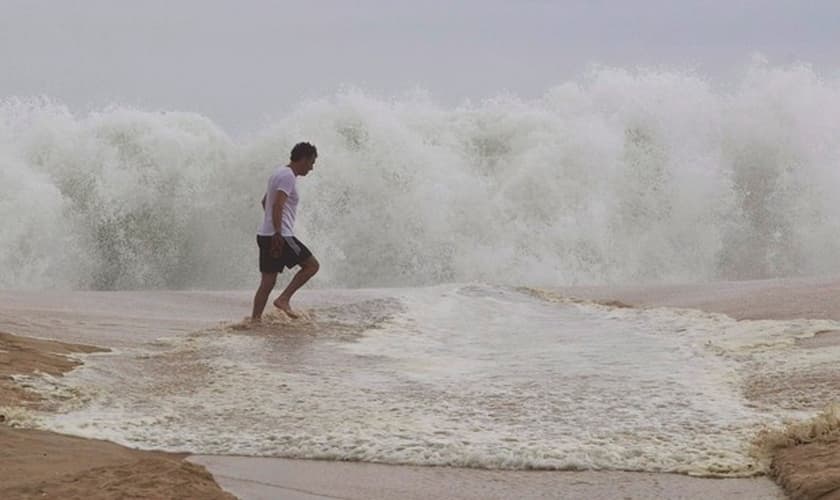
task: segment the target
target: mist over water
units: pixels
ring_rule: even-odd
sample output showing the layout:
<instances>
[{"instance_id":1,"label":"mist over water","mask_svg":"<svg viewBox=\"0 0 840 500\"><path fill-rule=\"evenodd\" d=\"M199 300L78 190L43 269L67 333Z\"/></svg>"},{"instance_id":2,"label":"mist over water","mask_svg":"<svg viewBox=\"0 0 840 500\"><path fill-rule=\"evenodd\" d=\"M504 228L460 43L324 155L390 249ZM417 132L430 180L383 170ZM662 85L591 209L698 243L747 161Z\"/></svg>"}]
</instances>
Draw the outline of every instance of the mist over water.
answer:
<instances>
[{"instance_id":1,"label":"mist over water","mask_svg":"<svg viewBox=\"0 0 840 500\"><path fill-rule=\"evenodd\" d=\"M641 283L777 277L839 271L840 242L840 79L822 77L807 66L775 67L756 62L736 83L722 89L697 75L675 70L596 69L584 78L552 87L538 100L523 100L511 95L445 108L420 91L394 100L373 97L360 90L348 90L322 100L303 103L253 136L235 139L204 116L189 113L148 111L116 106L80 117L48 99L11 98L0 101L0 288L250 288L257 280L255 232L261 217L260 202L270 170L287 160L290 147L302 139L317 144L321 156L313 172L298 182L302 197L296 231L323 263L315 284L328 287L405 286L474 281L537 286L588 283Z\"/></svg>"}]
</instances>

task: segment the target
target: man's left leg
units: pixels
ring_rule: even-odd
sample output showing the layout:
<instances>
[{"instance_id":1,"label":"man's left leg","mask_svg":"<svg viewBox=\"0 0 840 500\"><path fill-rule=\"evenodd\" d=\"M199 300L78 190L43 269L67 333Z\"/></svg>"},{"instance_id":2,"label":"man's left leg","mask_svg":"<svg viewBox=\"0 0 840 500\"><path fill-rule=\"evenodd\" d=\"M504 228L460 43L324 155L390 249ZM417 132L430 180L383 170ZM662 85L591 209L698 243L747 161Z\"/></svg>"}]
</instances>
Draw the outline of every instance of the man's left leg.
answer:
<instances>
[{"instance_id":1,"label":"man's left leg","mask_svg":"<svg viewBox=\"0 0 840 500\"><path fill-rule=\"evenodd\" d=\"M261 274L261 282L255 294L251 321L260 321L264 309L270 294L276 283L277 273L264 273Z\"/></svg>"},{"instance_id":2,"label":"man's left leg","mask_svg":"<svg viewBox=\"0 0 840 500\"><path fill-rule=\"evenodd\" d=\"M295 292L317 273L320 266L318 261L314 256L310 256L300 263L301 268L296 274L278 298L274 301L274 305L279 309L283 311L292 318L296 318L299 316L290 308L290 301Z\"/></svg>"}]
</instances>

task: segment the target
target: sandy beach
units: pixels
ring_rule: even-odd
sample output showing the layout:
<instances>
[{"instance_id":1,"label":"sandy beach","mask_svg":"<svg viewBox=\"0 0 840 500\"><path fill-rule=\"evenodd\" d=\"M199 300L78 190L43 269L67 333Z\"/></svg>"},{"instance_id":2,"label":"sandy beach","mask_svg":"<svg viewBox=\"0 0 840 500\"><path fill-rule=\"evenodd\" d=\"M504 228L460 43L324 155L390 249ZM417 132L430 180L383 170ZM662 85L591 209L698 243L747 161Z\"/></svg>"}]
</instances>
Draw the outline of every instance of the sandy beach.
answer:
<instances>
[{"instance_id":1,"label":"sandy beach","mask_svg":"<svg viewBox=\"0 0 840 500\"><path fill-rule=\"evenodd\" d=\"M611 471L497 471L440 467L424 467L228 456L195 456L134 450L103 441L71 437L50 432L16 428L27 424L14 413L22 408L43 408L43 401L11 377L41 372L57 376L77 366L72 354L121 347L125 343L167 335L175 335L241 318L248 309L249 292L0 292L0 389L5 425L0 427L0 488L1 498L231 498L341 498L350 499L405 498L699 498L779 498L840 499L840 453L837 420L830 418L773 437L772 480L766 477L723 479L689 477L684 475ZM725 314L737 319L773 319L816 318L840 320L840 278L760 281L683 286L631 287L580 287L551 290L564 298L623 304L634 307L687 307ZM826 392L840 393L840 370L812 374L810 379L792 381L797 384L818 384ZM838 332L825 332L799 343L800 349L819 349L840 344ZM773 398L771 392L758 390L764 398ZM303 293L301 300L305 307L310 296Z\"/></svg>"},{"instance_id":2,"label":"sandy beach","mask_svg":"<svg viewBox=\"0 0 840 500\"><path fill-rule=\"evenodd\" d=\"M45 431L15 428L0 424L0 498L55 498L78 499L143 498L192 498L225 499L235 497L221 490L204 468L183 460L187 455L133 450L104 441L78 438ZM0 334L0 421L14 425L14 408L44 408L39 396L15 383L12 376L40 373L58 376L80 364L66 356L73 353L87 353L102 350L96 347Z\"/></svg>"}]
</instances>

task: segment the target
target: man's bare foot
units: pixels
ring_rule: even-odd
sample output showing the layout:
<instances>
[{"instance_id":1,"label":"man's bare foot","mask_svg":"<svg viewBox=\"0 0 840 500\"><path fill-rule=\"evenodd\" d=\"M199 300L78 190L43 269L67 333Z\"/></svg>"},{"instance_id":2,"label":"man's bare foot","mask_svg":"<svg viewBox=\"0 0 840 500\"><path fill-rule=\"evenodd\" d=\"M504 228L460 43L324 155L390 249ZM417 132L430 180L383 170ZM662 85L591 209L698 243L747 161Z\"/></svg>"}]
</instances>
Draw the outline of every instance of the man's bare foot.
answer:
<instances>
[{"instance_id":1,"label":"man's bare foot","mask_svg":"<svg viewBox=\"0 0 840 500\"><path fill-rule=\"evenodd\" d=\"M276 307L282 311L291 318L295 319L299 318L299 314L298 314L291 309L289 302L286 298L278 297L273 303L275 307Z\"/></svg>"}]
</instances>

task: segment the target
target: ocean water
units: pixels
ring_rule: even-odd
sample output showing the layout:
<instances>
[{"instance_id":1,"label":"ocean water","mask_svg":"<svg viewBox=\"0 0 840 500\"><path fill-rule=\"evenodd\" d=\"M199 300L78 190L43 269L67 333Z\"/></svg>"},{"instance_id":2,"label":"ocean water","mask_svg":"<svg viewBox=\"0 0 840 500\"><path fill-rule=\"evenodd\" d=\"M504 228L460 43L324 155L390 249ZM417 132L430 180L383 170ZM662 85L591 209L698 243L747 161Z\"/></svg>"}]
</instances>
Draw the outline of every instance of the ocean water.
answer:
<instances>
[{"instance_id":1,"label":"ocean water","mask_svg":"<svg viewBox=\"0 0 840 500\"><path fill-rule=\"evenodd\" d=\"M202 453L504 469L607 469L674 472L716 476L747 476L766 471L767 460L755 447L760 430L812 416L836 396L814 382L796 384L796 376L834 369L840 346L801 350L799 343L821 331L840 328L840 323L829 321L736 321L726 316L692 310L618 308L570 300L543 290L475 284L366 290L355 299L345 291L340 301L332 291L313 292L313 305L299 321L271 314L259 328L240 321L124 346L109 352L84 356L85 365L64 377L27 380L55 404L54 412L37 415L37 426L83 436L101 438L136 447Z\"/></svg>"},{"instance_id":2,"label":"ocean water","mask_svg":"<svg viewBox=\"0 0 840 500\"><path fill-rule=\"evenodd\" d=\"M113 308L106 322L81 306L51 308L54 325L20 313L10 324L55 333L74 316L115 350L83 357L86 365L65 377L25 380L50 397L58 412L36 416L38 426L140 447L194 452L517 469L607 468L712 475L750 475L767 469L753 445L760 428L811 416L834 398L829 385L815 384L838 360L837 348L801 349L800 340L839 326L829 321L741 321L690 310L616 308L564 299L545 290L577 284L684 283L838 273L840 248L840 80L819 75L806 65L772 66L758 62L727 86L679 70L600 68L528 100L509 95L447 108L421 92L385 100L355 89L305 103L250 136L235 137L198 113L136 109L117 105L81 116L46 98L0 100L0 288L66 290L238 290L254 288L258 279L254 235L262 216L259 204L268 174L300 139L315 142L321 154L313 172L302 181L297 235L314 250L323 267L307 289L313 299L306 318L294 322L272 315L259 329L237 322L250 308L212 328L151 333L188 307L177 294L158 297L159 316L131 312L130 296L103 293L101 310ZM221 295L207 304L204 314L212 318ZM201 313L190 303L190 322Z\"/></svg>"},{"instance_id":3,"label":"ocean water","mask_svg":"<svg viewBox=\"0 0 840 500\"><path fill-rule=\"evenodd\" d=\"M193 113L136 109L117 105L81 116L48 99L0 99L0 287L84 289L226 289L252 286L255 261L254 233L260 220L259 202L272 167L286 161L291 144L304 139L316 143L322 152L314 172L299 183L302 196L298 233L318 254L324 267L313 285L324 287L407 287L452 282L483 282L520 286L734 280L837 272L840 235L838 165L840 150L840 79L819 75L806 65L776 66L756 62L729 84L712 83L701 75L671 69L631 70L601 67L583 77L548 88L542 98L525 100L511 95L446 107L420 92L393 99L376 98L356 89L304 103L245 138L233 136L205 117Z\"/></svg>"}]
</instances>

